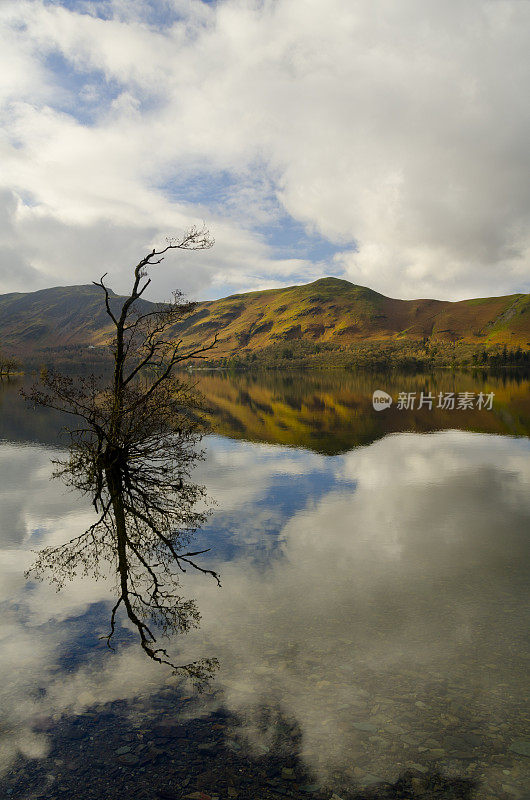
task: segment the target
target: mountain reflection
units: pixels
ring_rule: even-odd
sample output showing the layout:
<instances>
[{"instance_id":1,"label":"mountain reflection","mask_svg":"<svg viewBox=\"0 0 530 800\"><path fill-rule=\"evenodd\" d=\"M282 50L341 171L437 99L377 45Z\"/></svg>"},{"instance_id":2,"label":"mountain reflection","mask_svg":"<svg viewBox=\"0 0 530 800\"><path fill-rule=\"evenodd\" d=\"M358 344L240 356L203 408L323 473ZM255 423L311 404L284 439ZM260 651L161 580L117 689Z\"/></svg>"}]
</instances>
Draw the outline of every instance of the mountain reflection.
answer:
<instances>
[{"instance_id":1,"label":"mountain reflection","mask_svg":"<svg viewBox=\"0 0 530 800\"><path fill-rule=\"evenodd\" d=\"M369 444L389 433L405 431L425 432L452 429L523 436L530 436L530 376L513 371L500 376L478 373L443 371L427 375L353 373L342 370L299 373L227 373L204 370L192 374L210 410L206 417L215 432L232 438L300 447L329 455L346 452L356 446ZM0 382L0 439L55 445L58 441L64 421L59 414L48 409L37 408L29 415L19 392L22 382ZM375 412L372 406L372 392L380 388L391 394L395 401L399 392L431 393L436 397L439 392L494 392L493 410L446 411L436 408L407 411L397 409L395 403L383 412Z\"/></svg>"},{"instance_id":2,"label":"mountain reflection","mask_svg":"<svg viewBox=\"0 0 530 800\"><path fill-rule=\"evenodd\" d=\"M389 433L403 431L427 432L435 430L456 429L530 436L530 377L514 373L493 377L484 373L474 374L443 371L428 375L355 373L338 370L301 373L242 373L228 376L221 373L196 372L199 387L211 407L210 420L215 431L231 437L302 447L330 455L347 451L353 447L370 443ZM432 409L398 410L395 402L399 392L416 393L418 397L422 391L435 397L441 392L494 392L495 398L493 410L489 413L483 410L449 411L436 408L436 402ZM373 411L371 394L377 389L383 389L393 397L394 405L383 412Z\"/></svg>"},{"instance_id":3,"label":"mountain reflection","mask_svg":"<svg viewBox=\"0 0 530 800\"><path fill-rule=\"evenodd\" d=\"M520 690L524 675L526 533L530 526L530 448L527 440L452 431L430 435L398 434L331 458L315 453L209 438L208 459L199 476L221 504L205 535L218 537L215 566L223 573L223 590L195 579L182 587L192 591L203 614L201 628L180 642L182 658L193 659L208 651L222 664L215 684L220 694L204 699L203 714L221 704L240 719L231 739L243 741L259 754L278 742L284 722L297 730L300 754L318 781L331 782L337 774L357 786L395 778L409 768L471 778L481 783L481 797L500 797L506 784L515 790L524 783L523 758L511 749L524 735ZM67 531L85 528L91 513L49 481L48 453L40 448L5 445L0 450L3 494L10 500L2 540L2 665L3 669L0 759L6 769L19 751L30 757L46 757L46 738L37 731L41 719L85 710L162 687L167 676L142 658L133 642L109 657L97 642L98 619L105 621L108 586L84 578L57 596L47 585L25 587L21 572L31 559L30 548L63 540Z\"/></svg>"}]
</instances>

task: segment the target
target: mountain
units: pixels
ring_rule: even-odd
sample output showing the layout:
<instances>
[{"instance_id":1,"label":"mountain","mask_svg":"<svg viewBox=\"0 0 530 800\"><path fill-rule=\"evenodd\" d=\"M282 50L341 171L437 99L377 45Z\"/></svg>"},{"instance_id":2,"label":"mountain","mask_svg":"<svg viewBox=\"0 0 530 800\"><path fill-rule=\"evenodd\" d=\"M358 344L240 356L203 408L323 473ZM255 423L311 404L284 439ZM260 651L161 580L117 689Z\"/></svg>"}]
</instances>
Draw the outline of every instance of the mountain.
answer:
<instances>
[{"instance_id":1,"label":"mountain","mask_svg":"<svg viewBox=\"0 0 530 800\"><path fill-rule=\"evenodd\" d=\"M211 341L216 330L220 339L214 353L216 358L256 353L275 345L293 345L297 342L310 343L338 350L364 343L418 342L427 339L432 343L463 342L477 346L504 345L527 348L530 344L530 295L518 294L453 302L425 299L407 301L389 298L368 288L355 285L345 280L327 277L306 285L237 294L219 300L199 302L191 315L173 333L190 346ZM34 355L46 351L76 350L104 344L111 329L103 306L101 290L93 285L50 288L34 292L0 295L0 345L4 350L21 355ZM111 305L117 308L123 298L112 294ZM145 309L154 306L147 301L140 301Z\"/></svg>"},{"instance_id":2,"label":"mountain","mask_svg":"<svg viewBox=\"0 0 530 800\"><path fill-rule=\"evenodd\" d=\"M27 293L15 293L0 295L0 346L6 351L13 351L23 354L47 348L61 348L65 346L80 345L101 344L110 331L109 319L104 306L102 290L92 285L80 285L45 289ZM119 307L123 299L111 292L110 304L113 311ZM140 299L143 308L154 305Z\"/></svg>"},{"instance_id":3,"label":"mountain","mask_svg":"<svg viewBox=\"0 0 530 800\"><path fill-rule=\"evenodd\" d=\"M249 349L258 350L278 341L291 342L302 339L322 343L349 344L368 340L417 339L427 338L454 341L462 339L466 341L530 345L530 295L520 294L455 302L431 300L400 300L389 298L370 289L336 278L325 278L306 285L239 294L199 305L186 326L186 338L193 342L203 341L216 330L220 331L219 352L223 354Z\"/></svg>"}]
</instances>

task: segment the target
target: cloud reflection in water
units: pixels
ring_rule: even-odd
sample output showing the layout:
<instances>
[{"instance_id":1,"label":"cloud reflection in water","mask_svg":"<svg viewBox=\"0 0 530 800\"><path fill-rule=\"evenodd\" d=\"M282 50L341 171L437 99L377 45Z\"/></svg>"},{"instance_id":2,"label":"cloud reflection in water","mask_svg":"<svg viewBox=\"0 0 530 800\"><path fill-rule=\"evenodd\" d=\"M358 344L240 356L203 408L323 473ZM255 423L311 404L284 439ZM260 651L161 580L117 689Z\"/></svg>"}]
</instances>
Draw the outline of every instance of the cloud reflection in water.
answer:
<instances>
[{"instance_id":1,"label":"cloud reflection in water","mask_svg":"<svg viewBox=\"0 0 530 800\"><path fill-rule=\"evenodd\" d=\"M208 459L200 476L220 503L218 512L202 536L213 541L212 560L222 573L223 589L195 575L184 581L187 594L196 597L203 616L201 628L178 643L185 660L206 654L222 661L217 681L228 709L240 715L242 733L260 752L276 739L282 718L298 727L302 756L322 779L339 770L361 782L368 773L391 779L410 763L439 763L457 775L474 763L480 774L497 770L492 754L504 752L511 738L520 738L518 692L524 631L525 532L530 528L530 465L528 441L458 432L427 435L399 434L333 458L300 451L210 438ZM2 692L1 761L5 769L18 751L35 758L45 754L45 739L31 732L39 716L79 713L91 705L155 690L166 682L167 673L141 656L136 646L125 643L115 655L97 647L83 651L70 672L64 672L61 656L80 641L95 643L106 618L100 604L110 599L110 585L80 579L57 595L48 585L26 586L21 573L31 560L30 547L53 543L84 529L92 514L56 482L49 484L49 450L1 445L0 462L3 479L2 602ZM473 761L461 758L472 740L480 743ZM259 551L260 534L275 544Z\"/></svg>"}]
</instances>

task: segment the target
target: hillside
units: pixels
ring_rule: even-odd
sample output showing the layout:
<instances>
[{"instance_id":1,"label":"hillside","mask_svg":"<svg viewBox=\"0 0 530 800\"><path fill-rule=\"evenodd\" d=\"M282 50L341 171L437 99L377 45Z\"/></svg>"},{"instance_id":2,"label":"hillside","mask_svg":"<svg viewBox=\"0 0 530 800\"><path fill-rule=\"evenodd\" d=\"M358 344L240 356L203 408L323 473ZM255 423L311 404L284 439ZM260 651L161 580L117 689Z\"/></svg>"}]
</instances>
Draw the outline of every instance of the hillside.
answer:
<instances>
[{"instance_id":1,"label":"hillside","mask_svg":"<svg viewBox=\"0 0 530 800\"><path fill-rule=\"evenodd\" d=\"M429 300L397 300L337 278L325 278L306 285L234 295L220 300L200 304L186 326L186 337L193 343L202 341L216 330L220 331L218 351L222 356L248 350L259 350L276 342L292 342L298 340L344 345L371 340L383 341L396 339L457 341L463 339L471 343L503 343L527 346L530 342L530 296L521 294L456 302Z\"/></svg>"},{"instance_id":2,"label":"hillside","mask_svg":"<svg viewBox=\"0 0 530 800\"><path fill-rule=\"evenodd\" d=\"M104 307L102 290L92 285L79 285L45 289L29 293L15 293L0 295L0 345L3 349L22 355L47 348L62 348L66 346L98 344L102 343L110 330L109 319ZM111 307L114 312L120 305L120 297L111 292ZM153 305L142 300L141 305L146 308Z\"/></svg>"},{"instance_id":3,"label":"hillside","mask_svg":"<svg viewBox=\"0 0 530 800\"><path fill-rule=\"evenodd\" d=\"M370 289L335 278L325 278L306 285L239 294L218 300L198 303L193 313L173 333L182 338L185 347L210 341L217 330L219 339L215 352L216 359L262 353L267 348L294 346L298 343L338 351L369 343L376 345L429 341L431 345L456 342L481 347L500 345L527 348L530 344L530 295L519 294L454 302L425 299L407 301L389 298ZM35 356L41 353L73 352L104 344L110 331L100 290L90 285L51 288L35 292L0 295L0 346L5 350L24 356ZM113 294L112 304L117 306L121 299ZM142 301L145 308L153 305Z\"/></svg>"}]
</instances>

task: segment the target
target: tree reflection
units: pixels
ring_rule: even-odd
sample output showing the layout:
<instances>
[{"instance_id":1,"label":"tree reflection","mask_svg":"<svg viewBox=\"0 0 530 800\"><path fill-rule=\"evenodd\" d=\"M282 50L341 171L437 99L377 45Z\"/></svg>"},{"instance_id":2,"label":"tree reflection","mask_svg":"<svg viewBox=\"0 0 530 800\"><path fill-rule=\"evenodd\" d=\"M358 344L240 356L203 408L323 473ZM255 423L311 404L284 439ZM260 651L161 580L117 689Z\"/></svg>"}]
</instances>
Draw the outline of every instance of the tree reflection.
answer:
<instances>
[{"instance_id":1,"label":"tree reflection","mask_svg":"<svg viewBox=\"0 0 530 800\"><path fill-rule=\"evenodd\" d=\"M204 522L208 513L204 488L190 481L191 470L203 454L196 449L202 435L195 413L201 402L188 382L175 374L175 368L185 359L198 358L214 344L182 353L179 342L172 339L171 330L191 313L194 305L184 303L178 292L171 303L153 307L138 302L151 280L146 277L148 267L159 263L168 249L202 249L211 245L207 232L194 228L162 250L151 252L135 267L133 288L125 301L115 296L100 279L106 309L115 330L113 341L114 373L110 383L94 377L72 377L50 372L41 377L42 383L26 395L36 404L65 412L80 420L79 427L69 428L70 450L68 459L58 462L56 473L70 486L89 496L99 517L86 532L63 545L44 549L27 575L40 578L47 573L59 588L77 574L100 576L106 564L115 564L117 598L111 613L109 633L104 637L111 648L119 609L123 608L138 634L141 646L150 658L189 675L200 687L216 667L215 659L203 659L186 665L176 665L165 648L157 646L157 636L186 632L201 619L195 601L182 598L178 575L189 567L213 577L219 583L218 574L199 565L195 559L204 552L188 549L194 533Z\"/></svg>"}]
</instances>

